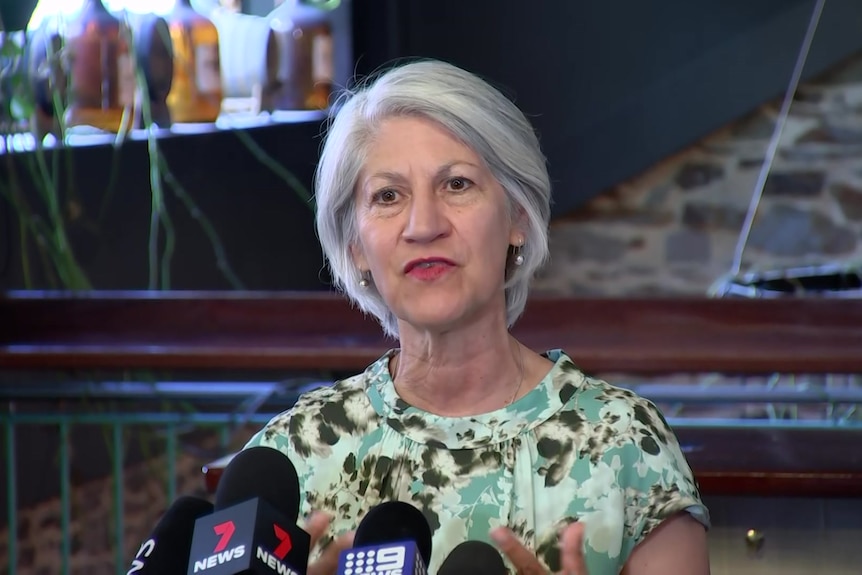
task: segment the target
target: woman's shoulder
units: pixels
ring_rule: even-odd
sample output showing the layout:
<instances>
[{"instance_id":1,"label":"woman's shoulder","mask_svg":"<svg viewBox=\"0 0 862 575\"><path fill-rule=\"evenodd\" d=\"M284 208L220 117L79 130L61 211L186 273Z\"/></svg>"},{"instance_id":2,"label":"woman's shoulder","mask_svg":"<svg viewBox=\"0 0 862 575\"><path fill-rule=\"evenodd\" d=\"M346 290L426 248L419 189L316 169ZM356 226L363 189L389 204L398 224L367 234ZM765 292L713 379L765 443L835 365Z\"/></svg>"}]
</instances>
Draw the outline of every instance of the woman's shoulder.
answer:
<instances>
[{"instance_id":1,"label":"woman's shoulder","mask_svg":"<svg viewBox=\"0 0 862 575\"><path fill-rule=\"evenodd\" d=\"M262 444L286 448L289 444L296 445L299 434L308 435L311 429L323 434L329 429L339 428L340 432L367 426L369 420L376 414L368 401L366 393L367 377L364 372L338 381L303 392L298 398L292 407L274 416L255 434L246 447Z\"/></svg>"},{"instance_id":2,"label":"woman's shoulder","mask_svg":"<svg viewBox=\"0 0 862 575\"><path fill-rule=\"evenodd\" d=\"M562 431L573 443L590 452L590 459L595 459L610 452L630 458L657 456L668 458L675 463L679 462L680 450L676 437L659 407L652 401L627 388L612 384L604 379L583 373L567 355L561 354L557 359L552 388L559 394L561 406L555 416L547 421L552 425L540 426L535 430L540 437L549 433L559 436Z\"/></svg>"},{"instance_id":3,"label":"woman's shoulder","mask_svg":"<svg viewBox=\"0 0 862 575\"><path fill-rule=\"evenodd\" d=\"M627 422L640 423L656 430L669 429L669 425L659 407L651 400L628 388L613 384L601 378L584 375L584 392L579 401L581 409L592 418L610 423Z\"/></svg>"},{"instance_id":4,"label":"woman's shoulder","mask_svg":"<svg viewBox=\"0 0 862 575\"><path fill-rule=\"evenodd\" d=\"M313 411L325 405L347 401L365 393L368 382L367 372L363 372L346 378L305 391L300 395L290 411L294 412L307 411Z\"/></svg>"},{"instance_id":5,"label":"woman's shoulder","mask_svg":"<svg viewBox=\"0 0 862 575\"><path fill-rule=\"evenodd\" d=\"M636 417L658 416L662 424L667 425L654 403L648 399L627 388L613 384L606 380L584 372L568 354L560 350L553 350L542 354L556 362L550 374L552 392L558 394L563 405L571 409L578 409L591 420L628 413Z\"/></svg>"}]
</instances>

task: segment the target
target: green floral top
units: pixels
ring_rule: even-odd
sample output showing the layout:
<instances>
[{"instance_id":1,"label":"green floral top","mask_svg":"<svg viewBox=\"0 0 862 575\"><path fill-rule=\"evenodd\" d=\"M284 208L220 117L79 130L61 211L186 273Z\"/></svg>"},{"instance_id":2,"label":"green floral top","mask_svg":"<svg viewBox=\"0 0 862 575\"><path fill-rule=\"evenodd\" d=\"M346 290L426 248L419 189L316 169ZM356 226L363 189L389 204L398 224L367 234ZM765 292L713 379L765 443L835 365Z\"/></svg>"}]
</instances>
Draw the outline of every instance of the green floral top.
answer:
<instances>
[{"instance_id":1,"label":"green floral top","mask_svg":"<svg viewBox=\"0 0 862 575\"><path fill-rule=\"evenodd\" d=\"M434 573L453 547L466 540L490 541L488 531L501 525L510 527L550 570L558 571L557 530L574 519L586 521L586 556L590 575L616 574L622 569L634 546L664 519L684 509L708 527L710 515L701 500L690 469L670 428L654 404L630 392L584 375L561 349L544 354L555 364L538 386L512 405L490 413L465 418L447 418L419 410L399 399L387 366L394 349L369 366L365 372L329 386L303 394L294 407L272 419L246 446L265 445L282 450L296 466L301 485L302 515L318 509L334 515L333 535L355 529L368 509L382 501L395 499L410 502L423 511L433 531L433 551L429 572Z\"/></svg>"}]
</instances>

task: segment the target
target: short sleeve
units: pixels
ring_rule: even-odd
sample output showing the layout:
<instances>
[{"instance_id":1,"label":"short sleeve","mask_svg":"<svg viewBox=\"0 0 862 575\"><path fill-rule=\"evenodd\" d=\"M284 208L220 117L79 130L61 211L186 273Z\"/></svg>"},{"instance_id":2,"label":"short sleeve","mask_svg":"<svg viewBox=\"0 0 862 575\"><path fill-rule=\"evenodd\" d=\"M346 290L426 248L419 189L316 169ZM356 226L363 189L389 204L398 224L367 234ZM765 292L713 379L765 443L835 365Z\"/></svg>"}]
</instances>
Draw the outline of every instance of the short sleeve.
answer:
<instances>
[{"instance_id":1,"label":"short sleeve","mask_svg":"<svg viewBox=\"0 0 862 575\"><path fill-rule=\"evenodd\" d=\"M625 517L625 533L622 552L623 557L628 557L636 545L665 520L681 512L688 512L708 529L710 525L709 511L702 501L691 469L683 454L675 435L657 407L649 401L638 398L633 407L630 441L620 449L622 467L619 473L619 483L624 493Z\"/></svg>"},{"instance_id":2,"label":"short sleeve","mask_svg":"<svg viewBox=\"0 0 862 575\"><path fill-rule=\"evenodd\" d=\"M367 414L374 411L367 403L363 387L350 383L340 382L330 387L325 387L302 394L291 408L274 417L248 441L244 449L256 446L263 446L277 449L288 457L296 470L300 488L300 521L304 521L313 510L325 511L334 515L344 503L345 492L344 487L345 481L350 481L357 472L355 465L358 443L369 429ZM329 541L326 537L321 540L322 545Z\"/></svg>"}]
</instances>

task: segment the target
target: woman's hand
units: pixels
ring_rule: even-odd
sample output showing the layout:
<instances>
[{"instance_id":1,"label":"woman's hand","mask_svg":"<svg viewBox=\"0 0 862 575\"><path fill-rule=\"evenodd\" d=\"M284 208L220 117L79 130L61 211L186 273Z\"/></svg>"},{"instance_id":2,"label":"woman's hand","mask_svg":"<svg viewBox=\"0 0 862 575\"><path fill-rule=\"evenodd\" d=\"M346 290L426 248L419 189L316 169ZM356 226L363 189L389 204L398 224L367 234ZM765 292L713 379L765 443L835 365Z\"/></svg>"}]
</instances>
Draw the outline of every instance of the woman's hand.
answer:
<instances>
[{"instance_id":1,"label":"woman's hand","mask_svg":"<svg viewBox=\"0 0 862 575\"><path fill-rule=\"evenodd\" d=\"M334 575L337 570L338 562L341 551L351 548L353 544L354 532L350 531L336 538L329 544L314 563L310 563L306 571L307 575ZM310 549L314 549L329 527L331 519L328 515L322 512L313 512L307 520L304 529L311 537Z\"/></svg>"},{"instance_id":2,"label":"woman's hand","mask_svg":"<svg viewBox=\"0 0 862 575\"><path fill-rule=\"evenodd\" d=\"M549 575L546 570L533 552L523 546L513 532L507 528L499 528L492 531L491 536L501 550L515 567L518 575ZM583 551L584 523L574 522L563 529L560 534L560 558L561 570L558 575L588 575Z\"/></svg>"}]
</instances>

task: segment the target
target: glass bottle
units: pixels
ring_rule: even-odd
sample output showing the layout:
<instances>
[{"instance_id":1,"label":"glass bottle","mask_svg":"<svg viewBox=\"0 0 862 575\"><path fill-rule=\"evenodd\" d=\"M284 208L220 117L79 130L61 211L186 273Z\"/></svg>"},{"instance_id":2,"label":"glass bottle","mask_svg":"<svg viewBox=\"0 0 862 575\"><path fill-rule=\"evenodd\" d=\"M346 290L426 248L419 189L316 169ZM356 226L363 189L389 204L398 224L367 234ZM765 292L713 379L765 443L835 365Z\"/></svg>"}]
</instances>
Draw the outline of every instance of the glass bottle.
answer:
<instances>
[{"instance_id":1,"label":"glass bottle","mask_svg":"<svg viewBox=\"0 0 862 575\"><path fill-rule=\"evenodd\" d=\"M174 53L174 72L171 91L168 96L167 102L173 122L213 122L218 118L221 108L223 94L219 54L219 38L216 26L210 19L194 10L189 0L178 0L174 10L167 16Z\"/></svg>"},{"instance_id":2,"label":"glass bottle","mask_svg":"<svg viewBox=\"0 0 862 575\"><path fill-rule=\"evenodd\" d=\"M68 59L67 66L70 85L68 105L65 114L65 123L67 127L86 125L113 132L131 128L134 113L136 86L134 62L129 46L130 33L119 19L110 14L101 0L86 0L83 9L67 23L63 39Z\"/></svg>"},{"instance_id":3,"label":"glass bottle","mask_svg":"<svg viewBox=\"0 0 862 575\"><path fill-rule=\"evenodd\" d=\"M279 90L276 100L276 108L284 110L323 109L328 108L334 73L332 29L328 14L339 2L318 2L314 5L297 0L286 0L270 13L271 26L277 35L280 47Z\"/></svg>"},{"instance_id":4,"label":"glass bottle","mask_svg":"<svg viewBox=\"0 0 862 575\"><path fill-rule=\"evenodd\" d=\"M27 32L30 34L28 72L34 100L34 114L31 130L40 141L49 132L58 138L62 137L58 115L63 113L67 106L67 80L62 60L62 40L59 27L59 17L55 16L42 21L40 26Z\"/></svg>"},{"instance_id":5,"label":"glass bottle","mask_svg":"<svg viewBox=\"0 0 862 575\"><path fill-rule=\"evenodd\" d=\"M146 118L144 108L144 98L149 102L150 121L159 127L166 128L171 125L170 111L167 105L167 98L171 91L174 72L172 43L168 24L164 18L154 13L138 13L130 16L136 58L136 64L143 77L146 90L141 85L139 92L140 103L135 120L135 128L146 127Z\"/></svg>"}]
</instances>

